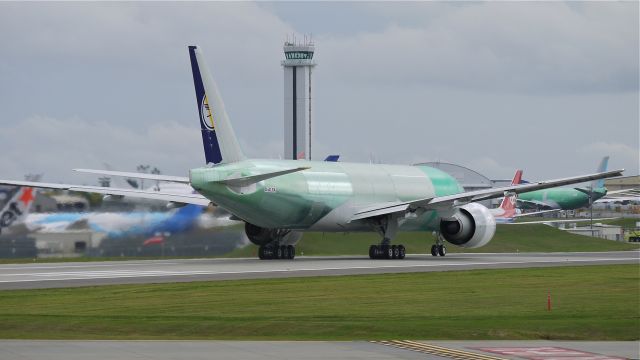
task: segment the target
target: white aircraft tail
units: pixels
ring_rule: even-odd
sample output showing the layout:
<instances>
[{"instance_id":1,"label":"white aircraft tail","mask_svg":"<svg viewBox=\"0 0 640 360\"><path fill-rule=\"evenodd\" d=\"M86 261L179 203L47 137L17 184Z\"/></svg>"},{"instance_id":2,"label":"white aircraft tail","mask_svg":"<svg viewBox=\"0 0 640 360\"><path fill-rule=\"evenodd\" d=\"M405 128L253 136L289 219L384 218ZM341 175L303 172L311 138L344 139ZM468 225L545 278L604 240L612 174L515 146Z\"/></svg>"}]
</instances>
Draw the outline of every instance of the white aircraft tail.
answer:
<instances>
[{"instance_id":1,"label":"white aircraft tail","mask_svg":"<svg viewBox=\"0 0 640 360\"><path fill-rule=\"evenodd\" d=\"M18 187L5 204L0 213L0 233L5 229L13 225L23 223L30 210L35 198L35 192L33 188L29 187Z\"/></svg>"},{"instance_id":2,"label":"white aircraft tail","mask_svg":"<svg viewBox=\"0 0 640 360\"><path fill-rule=\"evenodd\" d=\"M220 95L216 84L205 62L201 49L197 46L189 46L189 51L194 82L205 156L207 164L230 163L236 162L245 159L227 115L224 104Z\"/></svg>"}]
</instances>

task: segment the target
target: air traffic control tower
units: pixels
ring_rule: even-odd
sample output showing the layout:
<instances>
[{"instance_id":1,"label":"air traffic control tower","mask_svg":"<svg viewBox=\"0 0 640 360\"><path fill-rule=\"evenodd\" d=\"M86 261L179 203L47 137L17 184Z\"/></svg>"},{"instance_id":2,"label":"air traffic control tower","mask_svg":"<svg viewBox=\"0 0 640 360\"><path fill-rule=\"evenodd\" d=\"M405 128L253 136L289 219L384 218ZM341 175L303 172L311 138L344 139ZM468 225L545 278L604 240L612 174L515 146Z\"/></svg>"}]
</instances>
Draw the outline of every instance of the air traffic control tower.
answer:
<instances>
[{"instance_id":1,"label":"air traffic control tower","mask_svg":"<svg viewBox=\"0 0 640 360\"><path fill-rule=\"evenodd\" d=\"M312 69L315 65L313 60L314 50L314 44L310 41L299 43L286 41L283 48L286 59L280 63L284 68L284 151L284 159L311 159L312 105Z\"/></svg>"}]
</instances>

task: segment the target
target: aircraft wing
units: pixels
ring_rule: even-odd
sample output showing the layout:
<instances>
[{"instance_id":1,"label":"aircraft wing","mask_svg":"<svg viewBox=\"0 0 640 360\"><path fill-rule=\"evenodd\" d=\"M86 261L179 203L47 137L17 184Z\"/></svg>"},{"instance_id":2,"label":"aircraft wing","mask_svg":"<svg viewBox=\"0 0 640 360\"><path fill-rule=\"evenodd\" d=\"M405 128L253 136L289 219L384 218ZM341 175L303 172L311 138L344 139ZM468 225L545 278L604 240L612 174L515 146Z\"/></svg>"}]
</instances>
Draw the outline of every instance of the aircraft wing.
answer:
<instances>
[{"instance_id":1,"label":"aircraft wing","mask_svg":"<svg viewBox=\"0 0 640 360\"><path fill-rule=\"evenodd\" d=\"M496 188L478 190L450 195L428 198L419 199L406 202L390 202L373 206L369 206L356 210L350 221L359 220L389 214L415 211L419 209L431 210L449 208L466 203L501 197L509 193L521 193L567 185L611 177L621 176L623 170L610 171L578 176L525 184L519 184Z\"/></svg>"},{"instance_id":2,"label":"aircraft wing","mask_svg":"<svg viewBox=\"0 0 640 360\"><path fill-rule=\"evenodd\" d=\"M590 219L557 219L555 220L546 220L522 222L517 222L503 223L506 225L517 225L538 224L544 224L567 223L571 223L591 221ZM592 219L594 221L600 221L618 219L615 217L610 217L608 218L596 218Z\"/></svg>"},{"instance_id":3,"label":"aircraft wing","mask_svg":"<svg viewBox=\"0 0 640 360\"><path fill-rule=\"evenodd\" d=\"M98 193L107 195L126 196L164 201L196 205L207 206L212 202L200 194L177 194L161 192L130 189L124 189L104 187L49 183L38 182L20 181L0 180L0 184L5 185L23 186L39 188L44 188L66 190L78 192L93 193Z\"/></svg>"},{"instance_id":4,"label":"aircraft wing","mask_svg":"<svg viewBox=\"0 0 640 360\"><path fill-rule=\"evenodd\" d=\"M132 172L126 172L105 170L83 169L72 169L78 172L112 176L134 178L151 180L173 182L190 184L190 180L188 177L172 176L167 175L151 174Z\"/></svg>"},{"instance_id":5,"label":"aircraft wing","mask_svg":"<svg viewBox=\"0 0 640 360\"><path fill-rule=\"evenodd\" d=\"M513 217L517 218L521 217L537 215L552 212L557 212L561 210L559 209L552 209L550 210L545 210L533 212L523 213L514 215Z\"/></svg>"},{"instance_id":6,"label":"aircraft wing","mask_svg":"<svg viewBox=\"0 0 640 360\"><path fill-rule=\"evenodd\" d=\"M546 203L534 200L525 200L517 198L516 201L519 205L520 208L523 205L531 207L549 209L553 210L552 206Z\"/></svg>"}]
</instances>

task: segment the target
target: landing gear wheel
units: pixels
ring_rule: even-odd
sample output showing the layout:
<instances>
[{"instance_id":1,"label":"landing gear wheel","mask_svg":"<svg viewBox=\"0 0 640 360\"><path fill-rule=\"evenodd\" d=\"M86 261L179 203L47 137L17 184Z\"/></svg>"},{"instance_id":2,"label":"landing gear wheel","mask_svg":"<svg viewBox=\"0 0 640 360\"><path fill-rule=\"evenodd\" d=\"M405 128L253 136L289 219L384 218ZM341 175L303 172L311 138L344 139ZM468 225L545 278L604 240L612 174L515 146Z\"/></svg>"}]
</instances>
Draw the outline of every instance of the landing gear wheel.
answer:
<instances>
[{"instance_id":1,"label":"landing gear wheel","mask_svg":"<svg viewBox=\"0 0 640 360\"><path fill-rule=\"evenodd\" d=\"M259 246L258 252L258 256L260 260L262 260L266 259L264 246Z\"/></svg>"},{"instance_id":2,"label":"landing gear wheel","mask_svg":"<svg viewBox=\"0 0 640 360\"><path fill-rule=\"evenodd\" d=\"M369 255L370 259L377 259L378 257L378 246L376 245L371 245L369 249Z\"/></svg>"},{"instance_id":3,"label":"landing gear wheel","mask_svg":"<svg viewBox=\"0 0 640 360\"><path fill-rule=\"evenodd\" d=\"M274 250L274 254L273 258L276 259L281 259L282 257L282 248L280 246L276 246Z\"/></svg>"},{"instance_id":4,"label":"landing gear wheel","mask_svg":"<svg viewBox=\"0 0 640 360\"><path fill-rule=\"evenodd\" d=\"M383 245L383 258L386 259L392 259L393 257L393 251L392 246L387 245Z\"/></svg>"},{"instance_id":5,"label":"landing gear wheel","mask_svg":"<svg viewBox=\"0 0 640 360\"><path fill-rule=\"evenodd\" d=\"M292 260L293 259L295 258L295 247L292 245L288 245L287 248L287 258Z\"/></svg>"},{"instance_id":6,"label":"landing gear wheel","mask_svg":"<svg viewBox=\"0 0 640 360\"><path fill-rule=\"evenodd\" d=\"M392 251L392 258L394 259L398 259L399 257L399 250L397 246L396 245L392 245L391 247Z\"/></svg>"},{"instance_id":7,"label":"landing gear wheel","mask_svg":"<svg viewBox=\"0 0 640 360\"><path fill-rule=\"evenodd\" d=\"M431 251L431 255L434 256L438 256L438 246L434 244L433 246L432 244Z\"/></svg>"},{"instance_id":8,"label":"landing gear wheel","mask_svg":"<svg viewBox=\"0 0 640 360\"><path fill-rule=\"evenodd\" d=\"M404 259L406 255L406 250L404 246L402 245L398 245L398 259Z\"/></svg>"},{"instance_id":9,"label":"landing gear wheel","mask_svg":"<svg viewBox=\"0 0 640 360\"><path fill-rule=\"evenodd\" d=\"M438 253L438 255L443 256L447 255L446 254L446 247L443 245L438 245L437 249Z\"/></svg>"}]
</instances>

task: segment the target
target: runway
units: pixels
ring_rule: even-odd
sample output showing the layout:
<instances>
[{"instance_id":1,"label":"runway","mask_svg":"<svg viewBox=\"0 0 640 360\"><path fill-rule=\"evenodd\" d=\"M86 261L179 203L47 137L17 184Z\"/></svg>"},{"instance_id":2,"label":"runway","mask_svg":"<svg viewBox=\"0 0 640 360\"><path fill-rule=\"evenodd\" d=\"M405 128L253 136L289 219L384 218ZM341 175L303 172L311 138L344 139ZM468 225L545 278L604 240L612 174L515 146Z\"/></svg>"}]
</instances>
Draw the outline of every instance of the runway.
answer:
<instances>
[{"instance_id":1,"label":"runway","mask_svg":"<svg viewBox=\"0 0 640 360\"><path fill-rule=\"evenodd\" d=\"M90 286L120 284L132 284L271 278L342 275L445 271L480 269L619 264L640 264L640 251L624 251L618 252L563 253L450 254L445 257L433 257L429 255L409 255L403 260L372 260L364 256L318 257L299 257L294 260L262 260L245 258L237 259L193 259L58 263L24 264L14 264L0 265L0 290Z\"/></svg>"},{"instance_id":2,"label":"runway","mask_svg":"<svg viewBox=\"0 0 640 360\"><path fill-rule=\"evenodd\" d=\"M474 360L612 360L638 359L638 342L634 341L436 341L385 341L381 342L349 341L173 341L60 341L34 340L0 340L0 358L8 360L29 359L65 360L90 358L95 360L144 359L170 360L179 359L227 359L238 358L250 360L289 359L368 359L385 360L389 359Z\"/></svg>"}]
</instances>

